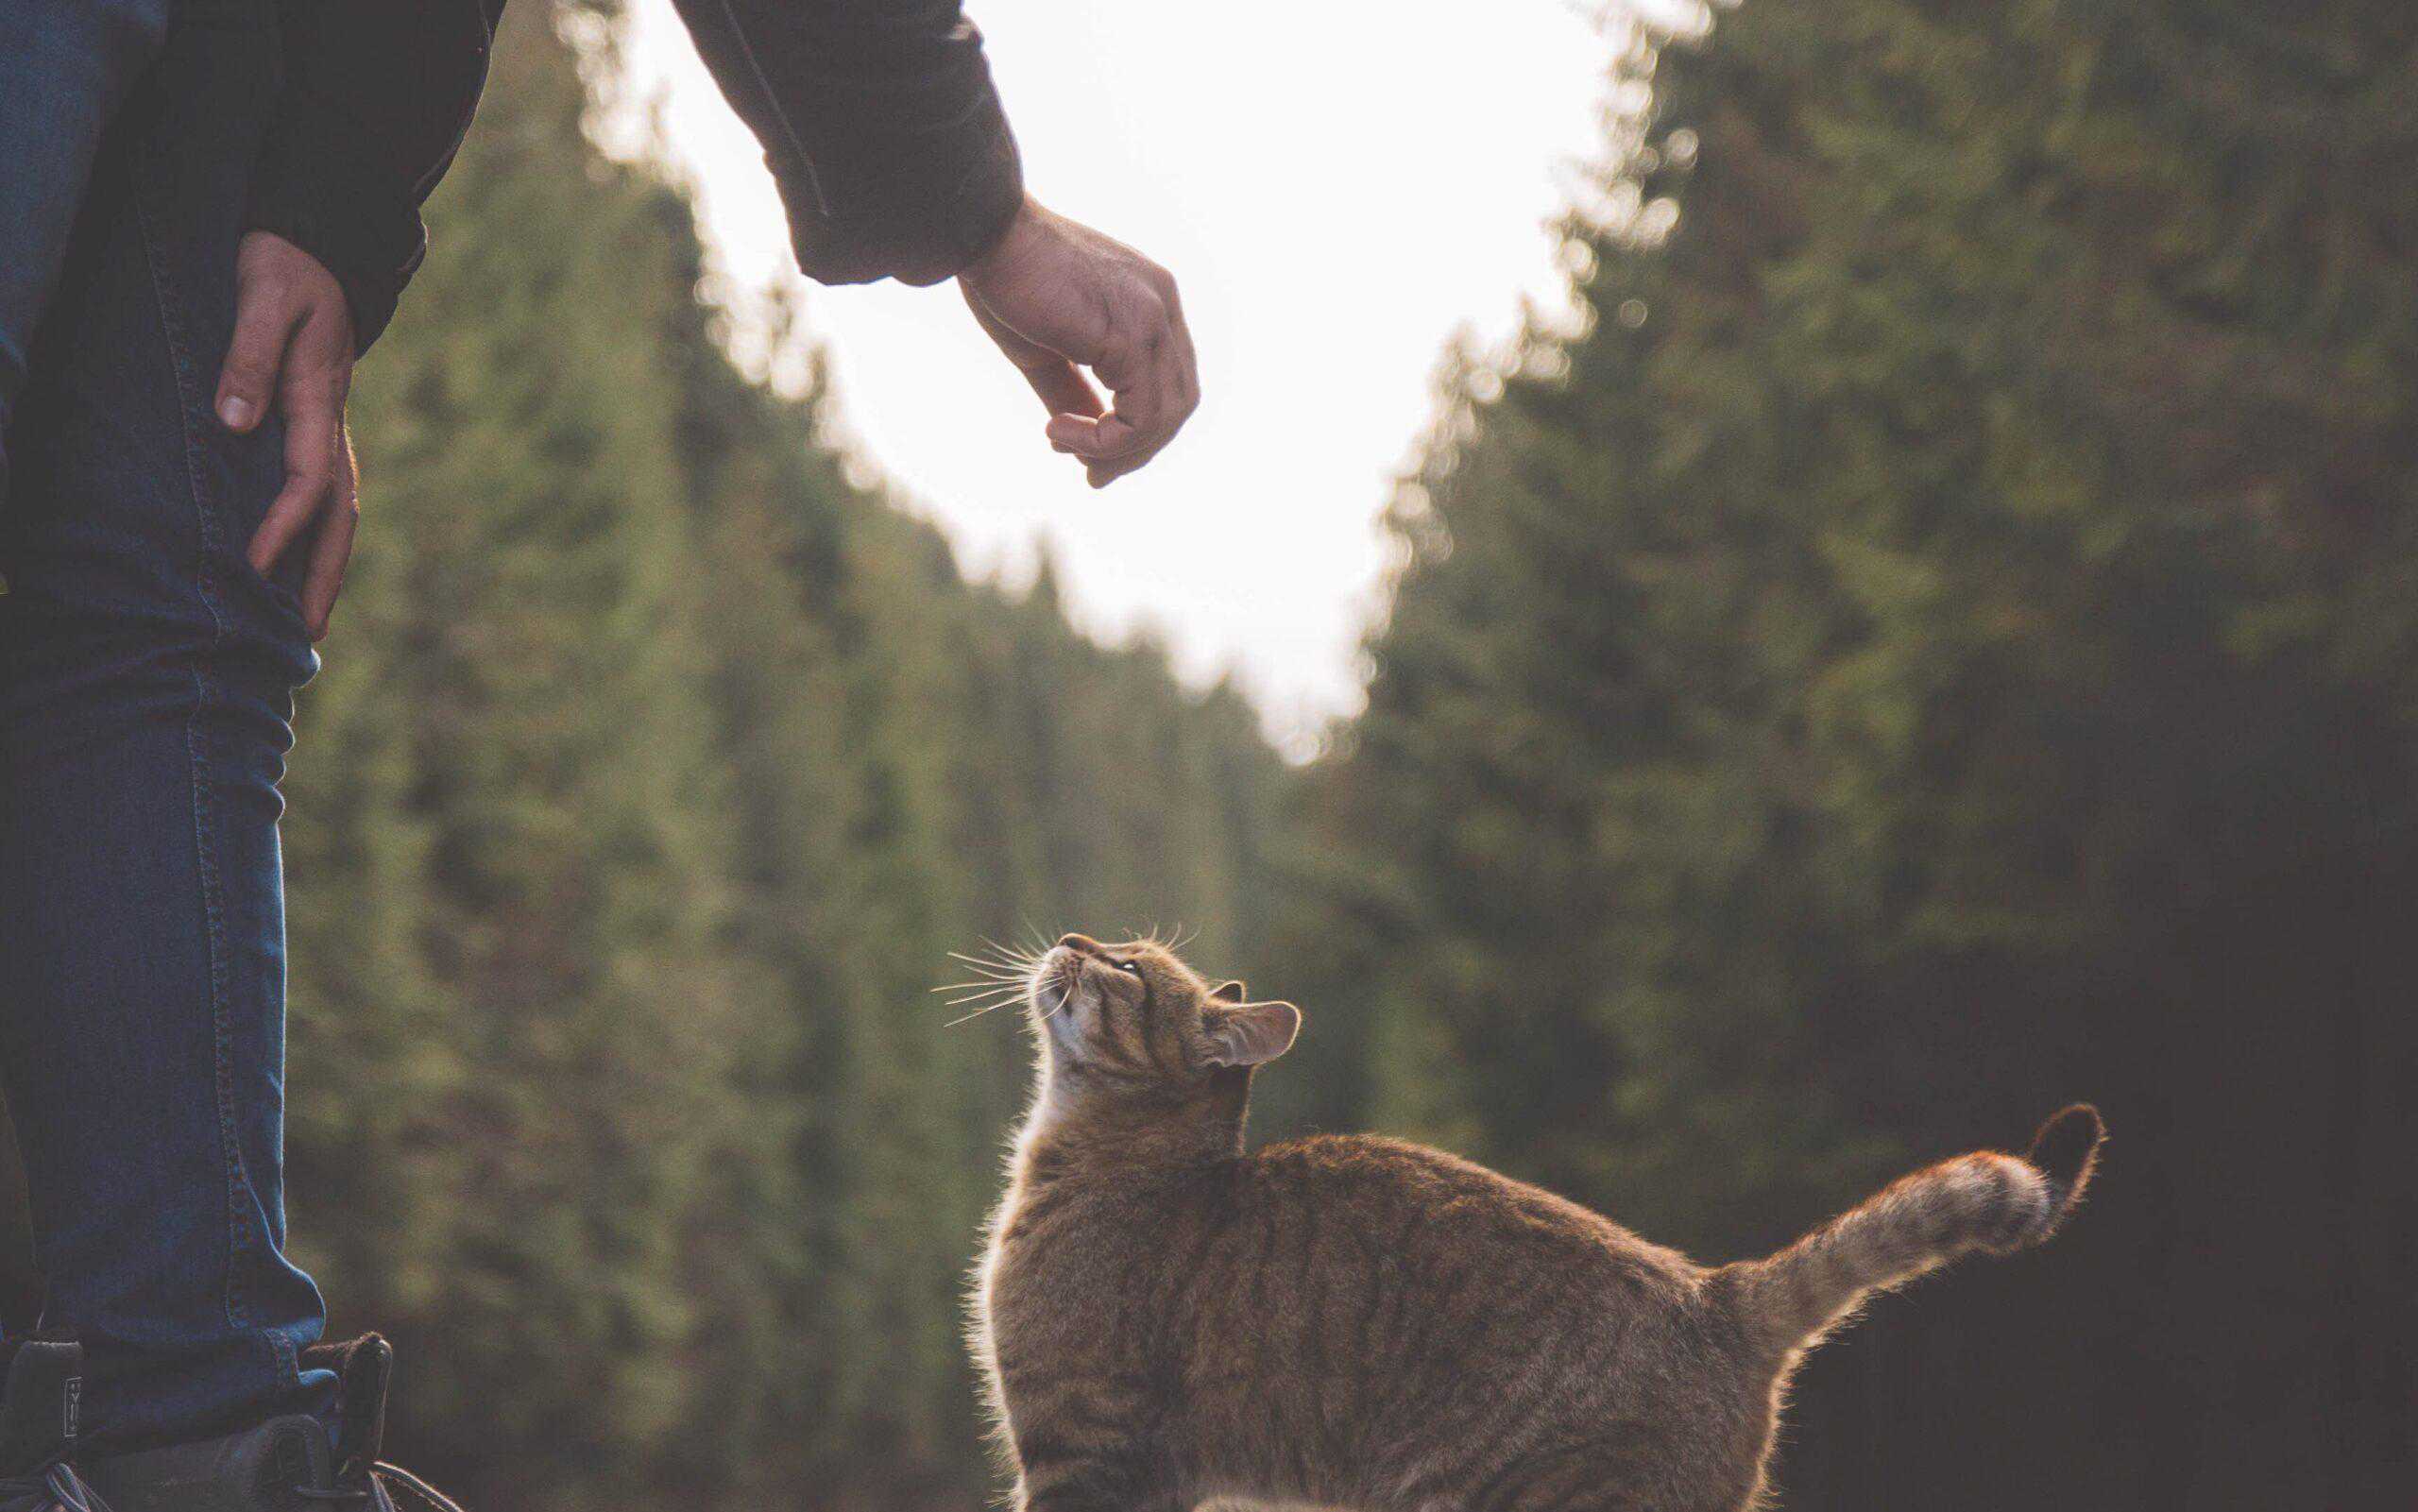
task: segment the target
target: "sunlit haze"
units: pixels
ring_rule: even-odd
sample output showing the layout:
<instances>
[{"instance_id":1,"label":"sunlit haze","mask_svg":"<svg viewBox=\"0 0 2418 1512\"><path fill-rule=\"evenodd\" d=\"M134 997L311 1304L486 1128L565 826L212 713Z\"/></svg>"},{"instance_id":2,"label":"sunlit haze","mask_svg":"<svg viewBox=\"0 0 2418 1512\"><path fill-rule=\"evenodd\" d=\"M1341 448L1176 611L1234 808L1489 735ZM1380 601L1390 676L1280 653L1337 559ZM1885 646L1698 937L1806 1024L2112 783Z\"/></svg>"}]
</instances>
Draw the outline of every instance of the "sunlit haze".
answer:
<instances>
[{"instance_id":1,"label":"sunlit haze","mask_svg":"<svg viewBox=\"0 0 2418 1512\"><path fill-rule=\"evenodd\" d=\"M1287 748L1303 751L1323 721L1354 705L1356 643L1378 602L1387 563L1379 512L1429 413L1431 372L1456 330L1497 342L1517 329L1523 298L1549 305L1563 298L1548 231L1593 147L1607 47L1580 7L1561 0L1505 0L1483 6L1341 0L1182 7L1103 0L1015 6L972 0L1039 199L1141 248L1176 272L1202 359L1204 404L1186 431L1152 467L1097 494L1042 440L1042 409L978 332L952 288L809 289L805 322L828 349L843 424L857 447L947 533L969 571L1023 577L1046 542L1078 622L1109 638L1158 625L1191 680L1236 672ZM742 318L758 290L795 280L778 205L756 147L696 60L667 0L639 0L631 17L636 94L658 102L663 135L696 184L707 233Z\"/></svg>"}]
</instances>

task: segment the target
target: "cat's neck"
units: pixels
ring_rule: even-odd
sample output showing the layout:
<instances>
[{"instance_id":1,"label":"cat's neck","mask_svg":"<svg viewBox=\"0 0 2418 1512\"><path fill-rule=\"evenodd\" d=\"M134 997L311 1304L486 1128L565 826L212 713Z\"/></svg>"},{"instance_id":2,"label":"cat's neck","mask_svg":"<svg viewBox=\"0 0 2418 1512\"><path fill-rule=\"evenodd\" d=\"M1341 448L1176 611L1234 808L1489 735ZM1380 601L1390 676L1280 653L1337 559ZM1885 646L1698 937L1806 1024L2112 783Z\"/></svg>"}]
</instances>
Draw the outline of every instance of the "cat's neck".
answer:
<instances>
[{"instance_id":1,"label":"cat's neck","mask_svg":"<svg viewBox=\"0 0 2418 1512\"><path fill-rule=\"evenodd\" d=\"M1018 1173L1030 1182L1085 1174L1193 1166L1241 1155L1248 1097L1248 1076L1218 1079L1188 1097L1162 1098L1113 1095L1083 1085L1081 1076L1060 1073L1044 1078L1016 1145Z\"/></svg>"}]
</instances>

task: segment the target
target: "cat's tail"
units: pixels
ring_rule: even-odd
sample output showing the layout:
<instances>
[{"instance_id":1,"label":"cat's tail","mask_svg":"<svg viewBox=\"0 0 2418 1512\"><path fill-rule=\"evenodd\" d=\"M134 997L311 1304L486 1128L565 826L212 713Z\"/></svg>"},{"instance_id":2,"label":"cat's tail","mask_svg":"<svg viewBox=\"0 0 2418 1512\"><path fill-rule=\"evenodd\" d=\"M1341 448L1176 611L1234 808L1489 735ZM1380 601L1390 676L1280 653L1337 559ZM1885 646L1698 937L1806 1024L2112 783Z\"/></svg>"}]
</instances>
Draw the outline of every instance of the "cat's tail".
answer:
<instances>
[{"instance_id":1,"label":"cat's tail","mask_svg":"<svg viewBox=\"0 0 2418 1512\"><path fill-rule=\"evenodd\" d=\"M1768 1259L1722 1267L1711 1283L1729 1296L1750 1334L1779 1361L1809 1347L1852 1314L1864 1300L1972 1251L2006 1254L2046 1241L2075 1208L2092 1176L2104 1132L2096 1109L2076 1104L2051 1117L2022 1158L1990 1151L1967 1154L1912 1174Z\"/></svg>"}]
</instances>

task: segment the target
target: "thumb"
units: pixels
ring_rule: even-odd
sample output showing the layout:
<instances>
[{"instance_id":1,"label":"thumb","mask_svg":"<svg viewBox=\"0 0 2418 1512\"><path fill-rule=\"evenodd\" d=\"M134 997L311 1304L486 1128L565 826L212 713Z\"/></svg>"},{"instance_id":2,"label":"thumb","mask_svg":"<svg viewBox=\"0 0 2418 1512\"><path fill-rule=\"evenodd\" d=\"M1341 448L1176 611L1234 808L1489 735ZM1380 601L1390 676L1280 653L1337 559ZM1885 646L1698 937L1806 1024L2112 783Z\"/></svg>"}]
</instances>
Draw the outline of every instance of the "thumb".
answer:
<instances>
[{"instance_id":1,"label":"thumb","mask_svg":"<svg viewBox=\"0 0 2418 1512\"><path fill-rule=\"evenodd\" d=\"M231 430L245 433L255 428L266 411L269 398L276 390L290 335L300 313L299 304L286 297L282 284L253 285L241 292L232 339L222 368L214 406L218 418Z\"/></svg>"}]
</instances>

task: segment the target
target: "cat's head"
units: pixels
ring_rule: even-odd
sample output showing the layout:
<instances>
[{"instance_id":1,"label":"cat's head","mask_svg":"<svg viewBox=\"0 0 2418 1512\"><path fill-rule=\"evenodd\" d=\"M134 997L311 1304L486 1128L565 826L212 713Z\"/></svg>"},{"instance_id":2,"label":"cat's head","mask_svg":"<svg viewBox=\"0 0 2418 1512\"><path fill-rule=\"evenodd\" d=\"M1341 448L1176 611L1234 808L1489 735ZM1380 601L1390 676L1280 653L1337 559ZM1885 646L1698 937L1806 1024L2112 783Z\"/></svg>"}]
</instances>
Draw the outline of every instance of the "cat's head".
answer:
<instances>
[{"instance_id":1,"label":"cat's head","mask_svg":"<svg viewBox=\"0 0 2418 1512\"><path fill-rule=\"evenodd\" d=\"M1266 1063L1290 1048L1303 1017L1290 1002L1250 1002L1239 980L1213 984L1195 973L1164 945L1148 940L1108 945L1080 934L1067 934L1033 965L1029 993L1030 1010L1047 1047L1049 1070L1109 1091L1187 1091L1207 1085L1227 1073Z\"/></svg>"}]
</instances>

